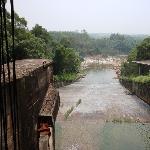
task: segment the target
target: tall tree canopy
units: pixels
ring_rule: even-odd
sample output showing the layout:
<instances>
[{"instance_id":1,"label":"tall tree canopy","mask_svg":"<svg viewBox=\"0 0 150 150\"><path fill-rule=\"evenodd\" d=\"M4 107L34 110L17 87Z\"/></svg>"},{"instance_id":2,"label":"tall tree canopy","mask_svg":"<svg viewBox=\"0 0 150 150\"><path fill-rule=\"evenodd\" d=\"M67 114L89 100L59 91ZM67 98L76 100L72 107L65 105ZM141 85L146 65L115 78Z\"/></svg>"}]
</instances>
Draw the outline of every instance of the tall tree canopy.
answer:
<instances>
[{"instance_id":1,"label":"tall tree canopy","mask_svg":"<svg viewBox=\"0 0 150 150\"><path fill-rule=\"evenodd\" d=\"M150 59L150 37L145 39L144 39L142 43L138 46L137 47L137 58L135 59L139 60L143 60Z\"/></svg>"},{"instance_id":2,"label":"tall tree canopy","mask_svg":"<svg viewBox=\"0 0 150 150\"><path fill-rule=\"evenodd\" d=\"M70 46L78 51L80 55L85 56L85 55L102 54L114 55L119 54L128 54L130 50L138 44L141 40L135 38L127 35L116 34L112 34L106 38L102 37L103 38L95 38L91 37L85 30L80 33L78 32L50 32L52 39L58 42L65 38L65 39L69 39L70 45Z\"/></svg>"},{"instance_id":3,"label":"tall tree canopy","mask_svg":"<svg viewBox=\"0 0 150 150\"><path fill-rule=\"evenodd\" d=\"M53 61L54 59L54 72L55 74L68 73L77 73L79 71L80 65L80 57L78 53L72 48L66 48L65 46L61 45L57 45L56 49L55 50L55 55Z\"/></svg>"},{"instance_id":4,"label":"tall tree canopy","mask_svg":"<svg viewBox=\"0 0 150 150\"><path fill-rule=\"evenodd\" d=\"M35 34L35 38L36 37L43 39L46 44L48 44L49 43L51 39L50 35L46 29L41 26L37 24L36 23L35 27L32 28L31 32L34 36Z\"/></svg>"},{"instance_id":5,"label":"tall tree canopy","mask_svg":"<svg viewBox=\"0 0 150 150\"><path fill-rule=\"evenodd\" d=\"M16 12L15 15L15 49L16 59L33 58L51 58L51 51L48 51L47 45L47 41L50 40L50 36L46 29L45 29L41 27L40 26L40 30L42 28L42 33L44 34L39 33L39 35L36 35L32 33L32 32L28 30L27 25L27 20L26 22L25 18L19 17L19 16ZM9 12L7 12L7 21L8 35L12 34L11 33L11 17ZM11 47L12 43L11 38L8 38L9 42L9 47L11 51Z\"/></svg>"}]
</instances>

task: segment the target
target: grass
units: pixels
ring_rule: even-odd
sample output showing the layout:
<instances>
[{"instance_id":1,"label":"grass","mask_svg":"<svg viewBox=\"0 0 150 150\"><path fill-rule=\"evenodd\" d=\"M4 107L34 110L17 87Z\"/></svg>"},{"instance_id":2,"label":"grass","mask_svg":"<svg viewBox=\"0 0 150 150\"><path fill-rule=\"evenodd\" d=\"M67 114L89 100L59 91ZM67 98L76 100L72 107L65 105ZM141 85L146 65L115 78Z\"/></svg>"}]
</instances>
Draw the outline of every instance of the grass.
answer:
<instances>
[{"instance_id":1,"label":"grass","mask_svg":"<svg viewBox=\"0 0 150 150\"><path fill-rule=\"evenodd\" d=\"M69 116L72 112L74 110L74 106L72 106L72 107L68 109L66 113L64 114L65 120L67 120Z\"/></svg>"},{"instance_id":2,"label":"grass","mask_svg":"<svg viewBox=\"0 0 150 150\"><path fill-rule=\"evenodd\" d=\"M83 100L79 99L76 104L76 107L78 107L79 103L80 105L82 101Z\"/></svg>"},{"instance_id":3,"label":"grass","mask_svg":"<svg viewBox=\"0 0 150 150\"><path fill-rule=\"evenodd\" d=\"M111 121L114 123L133 123L138 121L136 120L134 120L130 118L124 117L122 118L115 118ZM108 120L105 121L108 122Z\"/></svg>"},{"instance_id":4,"label":"grass","mask_svg":"<svg viewBox=\"0 0 150 150\"><path fill-rule=\"evenodd\" d=\"M76 80L77 76L77 74L75 73L62 73L64 74L55 75L54 78L55 81L68 81L68 82Z\"/></svg>"},{"instance_id":5,"label":"grass","mask_svg":"<svg viewBox=\"0 0 150 150\"><path fill-rule=\"evenodd\" d=\"M150 84L150 75L143 75L139 76L128 76L130 77L124 76L120 77L120 79L127 81L129 81L137 83L146 84Z\"/></svg>"},{"instance_id":6,"label":"grass","mask_svg":"<svg viewBox=\"0 0 150 150\"><path fill-rule=\"evenodd\" d=\"M76 103L76 106L75 107L73 106L67 110L65 114L64 115L65 120L67 120L69 116L75 108L76 107L80 106L78 105L81 104L81 103L82 102L80 98Z\"/></svg>"},{"instance_id":7,"label":"grass","mask_svg":"<svg viewBox=\"0 0 150 150\"><path fill-rule=\"evenodd\" d=\"M86 72L85 74L85 71L82 70L78 73L63 73L56 75L54 75L54 81L59 82L59 81L68 82L76 81L78 79L84 76L85 76Z\"/></svg>"}]
</instances>

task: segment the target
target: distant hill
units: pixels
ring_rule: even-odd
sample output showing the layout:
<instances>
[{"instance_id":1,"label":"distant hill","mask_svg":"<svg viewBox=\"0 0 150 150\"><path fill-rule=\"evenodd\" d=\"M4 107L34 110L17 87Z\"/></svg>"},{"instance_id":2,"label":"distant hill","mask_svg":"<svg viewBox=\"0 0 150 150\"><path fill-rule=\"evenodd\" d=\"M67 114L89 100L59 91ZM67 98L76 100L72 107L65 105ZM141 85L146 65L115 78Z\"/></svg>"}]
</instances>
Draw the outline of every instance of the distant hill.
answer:
<instances>
[{"instance_id":1,"label":"distant hill","mask_svg":"<svg viewBox=\"0 0 150 150\"><path fill-rule=\"evenodd\" d=\"M98 39L105 38L109 38L111 34L112 33L88 33L88 34L91 38Z\"/></svg>"},{"instance_id":2,"label":"distant hill","mask_svg":"<svg viewBox=\"0 0 150 150\"><path fill-rule=\"evenodd\" d=\"M130 50L140 43L146 37L148 36L144 35L124 35L116 33L112 34L108 33L87 33L86 31L82 32L72 32L68 31L62 32L51 31L49 33L53 40L59 43L59 42L68 46L69 47L74 48L81 56L90 55L104 54L109 55L128 54Z\"/></svg>"},{"instance_id":3,"label":"distant hill","mask_svg":"<svg viewBox=\"0 0 150 150\"><path fill-rule=\"evenodd\" d=\"M88 33L88 35L92 38L96 39L109 38L112 33ZM146 38L150 36L150 35L140 34L130 34L132 35L128 34L122 34L126 37L133 37L135 39L140 40L144 40Z\"/></svg>"},{"instance_id":4,"label":"distant hill","mask_svg":"<svg viewBox=\"0 0 150 150\"><path fill-rule=\"evenodd\" d=\"M148 37L150 36L150 35L138 34L136 35L129 35L132 37L137 40L143 40Z\"/></svg>"}]
</instances>

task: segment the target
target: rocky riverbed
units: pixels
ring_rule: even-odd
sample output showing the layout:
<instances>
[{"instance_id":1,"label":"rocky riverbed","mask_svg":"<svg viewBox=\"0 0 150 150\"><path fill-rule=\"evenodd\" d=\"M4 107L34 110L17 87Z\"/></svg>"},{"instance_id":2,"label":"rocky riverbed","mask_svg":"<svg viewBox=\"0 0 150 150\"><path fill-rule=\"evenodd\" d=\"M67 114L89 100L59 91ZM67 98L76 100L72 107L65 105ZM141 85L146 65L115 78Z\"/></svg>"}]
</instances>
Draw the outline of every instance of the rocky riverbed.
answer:
<instances>
[{"instance_id":1,"label":"rocky riverbed","mask_svg":"<svg viewBox=\"0 0 150 150\"><path fill-rule=\"evenodd\" d=\"M95 55L97 56L93 56L85 57L84 60L81 65L81 69L85 69L91 67L100 65L101 66L108 67L114 69L117 75L117 79L120 75L120 72L121 64L126 61L127 57L126 55L112 56L103 57L102 55Z\"/></svg>"}]
</instances>

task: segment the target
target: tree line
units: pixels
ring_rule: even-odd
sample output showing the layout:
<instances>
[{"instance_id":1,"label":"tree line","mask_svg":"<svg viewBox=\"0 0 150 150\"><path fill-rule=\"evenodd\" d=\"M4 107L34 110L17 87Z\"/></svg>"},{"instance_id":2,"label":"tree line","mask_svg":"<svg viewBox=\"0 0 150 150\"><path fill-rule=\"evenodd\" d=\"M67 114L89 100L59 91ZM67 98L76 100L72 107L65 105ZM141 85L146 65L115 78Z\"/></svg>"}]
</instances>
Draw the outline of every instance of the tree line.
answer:
<instances>
[{"instance_id":1,"label":"tree line","mask_svg":"<svg viewBox=\"0 0 150 150\"><path fill-rule=\"evenodd\" d=\"M131 49L141 42L144 38L139 38L127 35L115 34L110 34L110 36L109 37L95 38L89 34L84 30L81 32L61 32L53 31L49 32L52 37L55 41L60 41L65 38L65 39L69 41L72 48L73 47L81 56L94 55L100 54L107 55L115 55L128 54Z\"/></svg>"}]
</instances>

